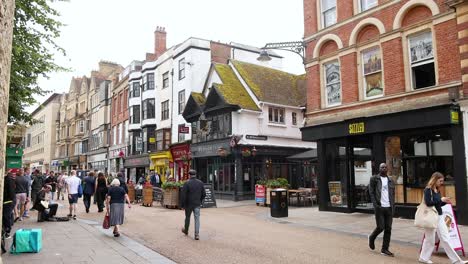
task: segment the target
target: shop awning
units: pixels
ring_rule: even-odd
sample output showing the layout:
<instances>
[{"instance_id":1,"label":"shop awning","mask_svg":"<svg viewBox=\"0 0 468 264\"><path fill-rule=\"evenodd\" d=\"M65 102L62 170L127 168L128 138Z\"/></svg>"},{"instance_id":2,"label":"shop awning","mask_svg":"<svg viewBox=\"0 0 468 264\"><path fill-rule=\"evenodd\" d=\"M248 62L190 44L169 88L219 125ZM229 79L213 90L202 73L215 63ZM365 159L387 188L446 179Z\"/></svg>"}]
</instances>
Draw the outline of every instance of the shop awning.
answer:
<instances>
[{"instance_id":1,"label":"shop awning","mask_svg":"<svg viewBox=\"0 0 468 264\"><path fill-rule=\"evenodd\" d=\"M297 154L288 157L285 159L294 160L307 160L317 158L317 149L313 149L308 151L307 151Z\"/></svg>"}]
</instances>

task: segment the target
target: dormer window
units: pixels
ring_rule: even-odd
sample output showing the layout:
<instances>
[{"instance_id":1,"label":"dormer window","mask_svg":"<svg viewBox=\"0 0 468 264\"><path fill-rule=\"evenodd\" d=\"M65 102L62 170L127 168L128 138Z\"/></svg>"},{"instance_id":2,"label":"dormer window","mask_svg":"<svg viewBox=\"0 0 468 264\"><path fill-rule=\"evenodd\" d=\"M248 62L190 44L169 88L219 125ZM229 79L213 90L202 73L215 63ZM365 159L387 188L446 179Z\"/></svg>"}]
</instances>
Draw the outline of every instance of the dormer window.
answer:
<instances>
[{"instance_id":1,"label":"dormer window","mask_svg":"<svg viewBox=\"0 0 468 264\"><path fill-rule=\"evenodd\" d=\"M283 108L273 107L269 107L269 123L284 124L285 122L284 117L285 113L285 109Z\"/></svg>"}]
</instances>

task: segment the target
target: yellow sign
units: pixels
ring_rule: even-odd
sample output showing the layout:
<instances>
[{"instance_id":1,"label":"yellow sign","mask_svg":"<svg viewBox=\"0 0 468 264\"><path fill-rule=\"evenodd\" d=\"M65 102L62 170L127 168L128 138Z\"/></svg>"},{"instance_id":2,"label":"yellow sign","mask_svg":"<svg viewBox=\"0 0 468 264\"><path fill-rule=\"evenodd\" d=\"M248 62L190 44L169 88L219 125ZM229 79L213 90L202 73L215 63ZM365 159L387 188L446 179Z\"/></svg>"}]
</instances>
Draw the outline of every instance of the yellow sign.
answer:
<instances>
[{"instance_id":1,"label":"yellow sign","mask_svg":"<svg viewBox=\"0 0 468 264\"><path fill-rule=\"evenodd\" d=\"M150 137L149 139L149 143L155 143L156 141L154 137Z\"/></svg>"},{"instance_id":2,"label":"yellow sign","mask_svg":"<svg viewBox=\"0 0 468 264\"><path fill-rule=\"evenodd\" d=\"M364 122L360 122L358 123L354 123L349 125L349 134L357 134L364 133L365 131L365 124Z\"/></svg>"},{"instance_id":3,"label":"yellow sign","mask_svg":"<svg viewBox=\"0 0 468 264\"><path fill-rule=\"evenodd\" d=\"M454 124L459 124L459 112L457 111L452 110L451 113L451 123Z\"/></svg>"}]
</instances>

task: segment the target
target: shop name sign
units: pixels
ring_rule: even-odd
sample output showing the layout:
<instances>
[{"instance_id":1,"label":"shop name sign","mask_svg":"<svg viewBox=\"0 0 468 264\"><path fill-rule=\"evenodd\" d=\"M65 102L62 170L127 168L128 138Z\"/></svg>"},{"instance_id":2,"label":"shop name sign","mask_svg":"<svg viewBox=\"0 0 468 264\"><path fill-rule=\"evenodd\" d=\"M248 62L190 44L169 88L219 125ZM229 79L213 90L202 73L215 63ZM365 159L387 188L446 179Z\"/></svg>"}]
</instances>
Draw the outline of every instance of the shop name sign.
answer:
<instances>
[{"instance_id":1,"label":"shop name sign","mask_svg":"<svg viewBox=\"0 0 468 264\"><path fill-rule=\"evenodd\" d=\"M353 135L354 134L358 134L365 133L365 123L363 122L357 122L359 123L355 123L349 124L349 134Z\"/></svg>"},{"instance_id":2,"label":"shop name sign","mask_svg":"<svg viewBox=\"0 0 468 264\"><path fill-rule=\"evenodd\" d=\"M267 136L259 135L246 135L246 139L257 140L267 140L268 138Z\"/></svg>"},{"instance_id":3,"label":"shop name sign","mask_svg":"<svg viewBox=\"0 0 468 264\"><path fill-rule=\"evenodd\" d=\"M181 134L189 134L189 127L187 127L183 125L179 126L178 129L180 131L177 131Z\"/></svg>"}]
</instances>

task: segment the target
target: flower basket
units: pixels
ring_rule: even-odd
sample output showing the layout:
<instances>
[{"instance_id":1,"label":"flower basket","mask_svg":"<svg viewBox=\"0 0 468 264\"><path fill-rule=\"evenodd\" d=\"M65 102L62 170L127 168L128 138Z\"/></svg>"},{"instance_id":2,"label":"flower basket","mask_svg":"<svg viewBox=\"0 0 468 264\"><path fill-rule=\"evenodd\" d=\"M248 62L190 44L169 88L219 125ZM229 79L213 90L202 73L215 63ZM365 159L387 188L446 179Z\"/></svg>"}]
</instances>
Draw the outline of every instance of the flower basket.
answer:
<instances>
[{"instance_id":1,"label":"flower basket","mask_svg":"<svg viewBox=\"0 0 468 264\"><path fill-rule=\"evenodd\" d=\"M245 148L243 149L242 149L241 153L243 157L250 157L252 154L253 153L249 150L251 149Z\"/></svg>"},{"instance_id":2,"label":"flower basket","mask_svg":"<svg viewBox=\"0 0 468 264\"><path fill-rule=\"evenodd\" d=\"M163 205L167 208L178 208L180 207L179 202L179 191L182 186L183 186L184 182L179 182L167 181L162 184L163 194Z\"/></svg>"}]
</instances>

